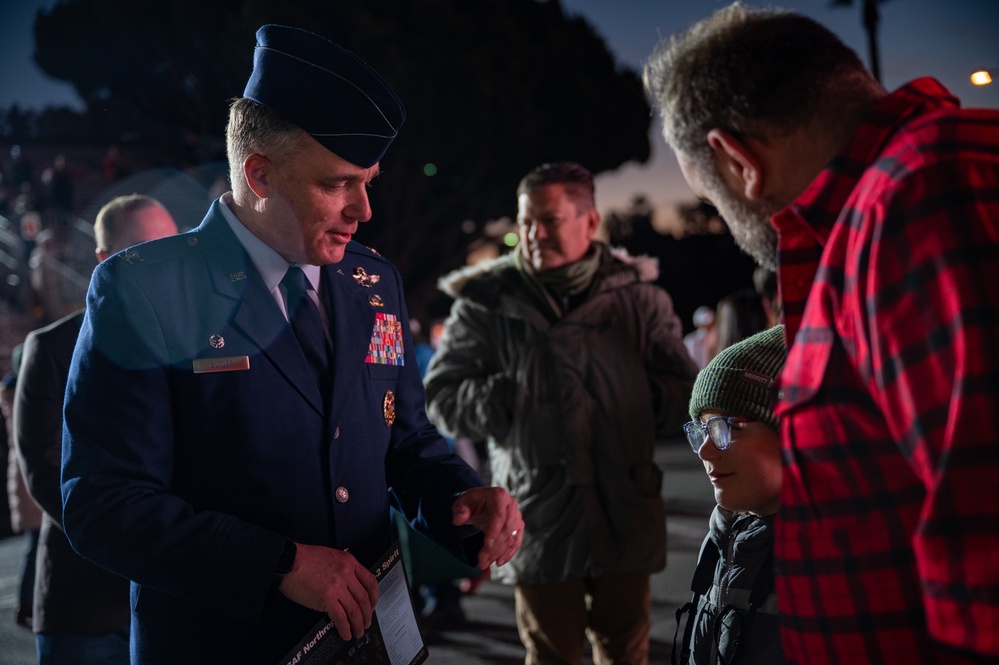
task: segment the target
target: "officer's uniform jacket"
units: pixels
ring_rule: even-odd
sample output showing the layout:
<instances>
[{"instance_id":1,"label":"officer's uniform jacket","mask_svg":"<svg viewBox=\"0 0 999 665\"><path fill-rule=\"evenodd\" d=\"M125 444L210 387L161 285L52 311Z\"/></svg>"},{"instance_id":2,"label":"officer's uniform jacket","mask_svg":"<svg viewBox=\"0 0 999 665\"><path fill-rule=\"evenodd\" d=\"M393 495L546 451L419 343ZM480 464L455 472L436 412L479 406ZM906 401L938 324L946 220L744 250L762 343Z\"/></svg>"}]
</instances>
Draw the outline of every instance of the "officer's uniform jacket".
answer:
<instances>
[{"instance_id":1,"label":"officer's uniform jacket","mask_svg":"<svg viewBox=\"0 0 999 665\"><path fill-rule=\"evenodd\" d=\"M525 524L522 546L508 564L492 570L492 579L509 584L541 584L613 574L652 574L666 565L666 521L661 492L662 473L654 460L655 442L680 430L696 371L682 340L682 329L667 292L650 281L655 278L605 249L601 251L600 266L584 300L564 314L557 314L528 288L512 253L456 271L441 279L440 287L455 299L442 341L426 372L429 416L448 434L487 441L492 482L507 489L517 499Z\"/></svg>"},{"instance_id":2,"label":"officer's uniform jacket","mask_svg":"<svg viewBox=\"0 0 999 665\"><path fill-rule=\"evenodd\" d=\"M276 592L275 573L286 539L350 550L363 565L371 565L391 543L390 498L394 497L412 520L457 554L465 532L451 526L451 506L457 493L482 482L455 454L425 417L423 387L416 364L399 274L384 258L353 242L340 263L322 268L322 288L333 338L332 397L326 406L283 314L214 202L203 224L190 232L127 249L96 267L70 375L65 410L62 489L66 532L79 553L132 580L133 647L142 663L201 662L276 663L321 616L292 603Z\"/></svg>"}]
</instances>

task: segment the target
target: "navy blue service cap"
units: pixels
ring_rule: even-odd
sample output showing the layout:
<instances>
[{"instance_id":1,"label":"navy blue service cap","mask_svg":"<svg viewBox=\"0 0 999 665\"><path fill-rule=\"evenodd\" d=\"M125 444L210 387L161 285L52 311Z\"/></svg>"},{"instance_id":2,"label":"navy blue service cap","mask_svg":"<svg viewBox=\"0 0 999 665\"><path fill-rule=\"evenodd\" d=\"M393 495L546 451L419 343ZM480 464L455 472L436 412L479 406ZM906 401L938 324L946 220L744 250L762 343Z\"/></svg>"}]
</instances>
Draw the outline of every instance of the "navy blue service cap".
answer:
<instances>
[{"instance_id":1,"label":"navy blue service cap","mask_svg":"<svg viewBox=\"0 0 999 665\"><path fill-rule=\"evenodd\" d=\"M362 168L368 168L381 160L405 119L405 110L400 100L378 73L347 49L310 31L281 25L267 24L257 31L253 70L242 95L267 107L302 129L333 153Z\"/></svg>"}]
</instances>

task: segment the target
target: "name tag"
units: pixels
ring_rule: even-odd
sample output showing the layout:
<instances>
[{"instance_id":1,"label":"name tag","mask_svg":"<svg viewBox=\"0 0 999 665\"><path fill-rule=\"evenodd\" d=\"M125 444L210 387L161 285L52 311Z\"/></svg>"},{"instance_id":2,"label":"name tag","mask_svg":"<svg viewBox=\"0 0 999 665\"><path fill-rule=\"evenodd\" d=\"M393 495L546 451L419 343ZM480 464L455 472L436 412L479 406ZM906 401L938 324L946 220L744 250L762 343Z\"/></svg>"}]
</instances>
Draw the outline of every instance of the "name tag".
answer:
<instances>
[{"instance_id":1,"label":"name tag","mask_svg":"<svg viewBox=\"0 0 999 665\"><path fill-rule=\"evenodd\" d=\"M193 360L193 369L194 373L206 373L250 370L249 356L233 356L231 357L225 357Z\"/></svg>"}]
</instances>

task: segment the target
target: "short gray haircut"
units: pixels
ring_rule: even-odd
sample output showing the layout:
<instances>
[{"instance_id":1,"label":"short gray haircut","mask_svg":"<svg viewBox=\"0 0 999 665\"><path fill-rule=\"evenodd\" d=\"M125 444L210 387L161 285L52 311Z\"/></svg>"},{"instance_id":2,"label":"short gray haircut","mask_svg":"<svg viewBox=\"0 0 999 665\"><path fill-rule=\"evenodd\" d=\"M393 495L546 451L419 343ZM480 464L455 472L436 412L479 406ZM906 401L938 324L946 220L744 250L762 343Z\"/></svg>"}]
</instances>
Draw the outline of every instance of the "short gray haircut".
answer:
<instances>
[{"instance_id":1,"label":"short gray haircut","mask_svg":"<svg viewBox=\"0 0 999 665\"><path fill-rule=\"evenodd\" d=\"M301 141L309 135L303 130L274 111L252 100L245 98L238 98L231 101L226 129L226 150L229 167L230 184L235 188L243 176L242 171L245 158L254 152L269 152L274 154L282 154L301 145Z\"/></svg>"}]
</instances>

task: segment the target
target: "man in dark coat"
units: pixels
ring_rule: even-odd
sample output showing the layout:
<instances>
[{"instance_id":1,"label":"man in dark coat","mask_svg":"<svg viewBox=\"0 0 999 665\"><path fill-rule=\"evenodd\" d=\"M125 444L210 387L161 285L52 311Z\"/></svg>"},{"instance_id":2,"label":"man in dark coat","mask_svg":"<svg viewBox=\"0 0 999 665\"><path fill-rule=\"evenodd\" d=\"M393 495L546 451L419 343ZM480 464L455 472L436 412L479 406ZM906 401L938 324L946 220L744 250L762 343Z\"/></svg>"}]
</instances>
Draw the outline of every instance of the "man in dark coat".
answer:
<instances>
[{"instance_id":1,"label":"man in dark coat","mask_svg":"<svg viewBox=\"0 0 999 665\"><path fill-rule=\"evenodd\" d=\"M14 403L14 442L30 493L44 511L37 556L39 574L35 577L33 622L39 665L106 663L129 664L129 604L128 581L80 557L71 547L62 528L62 506L60 488L60 462L62 446L62 406L72 354L84 316L83 309L27 335ZM117 197L100 209L94 224L99 262L121 250L146 241L176 234L179 229L168 211L153 198L141 194Z\"/></svg>"}]
</instances>

